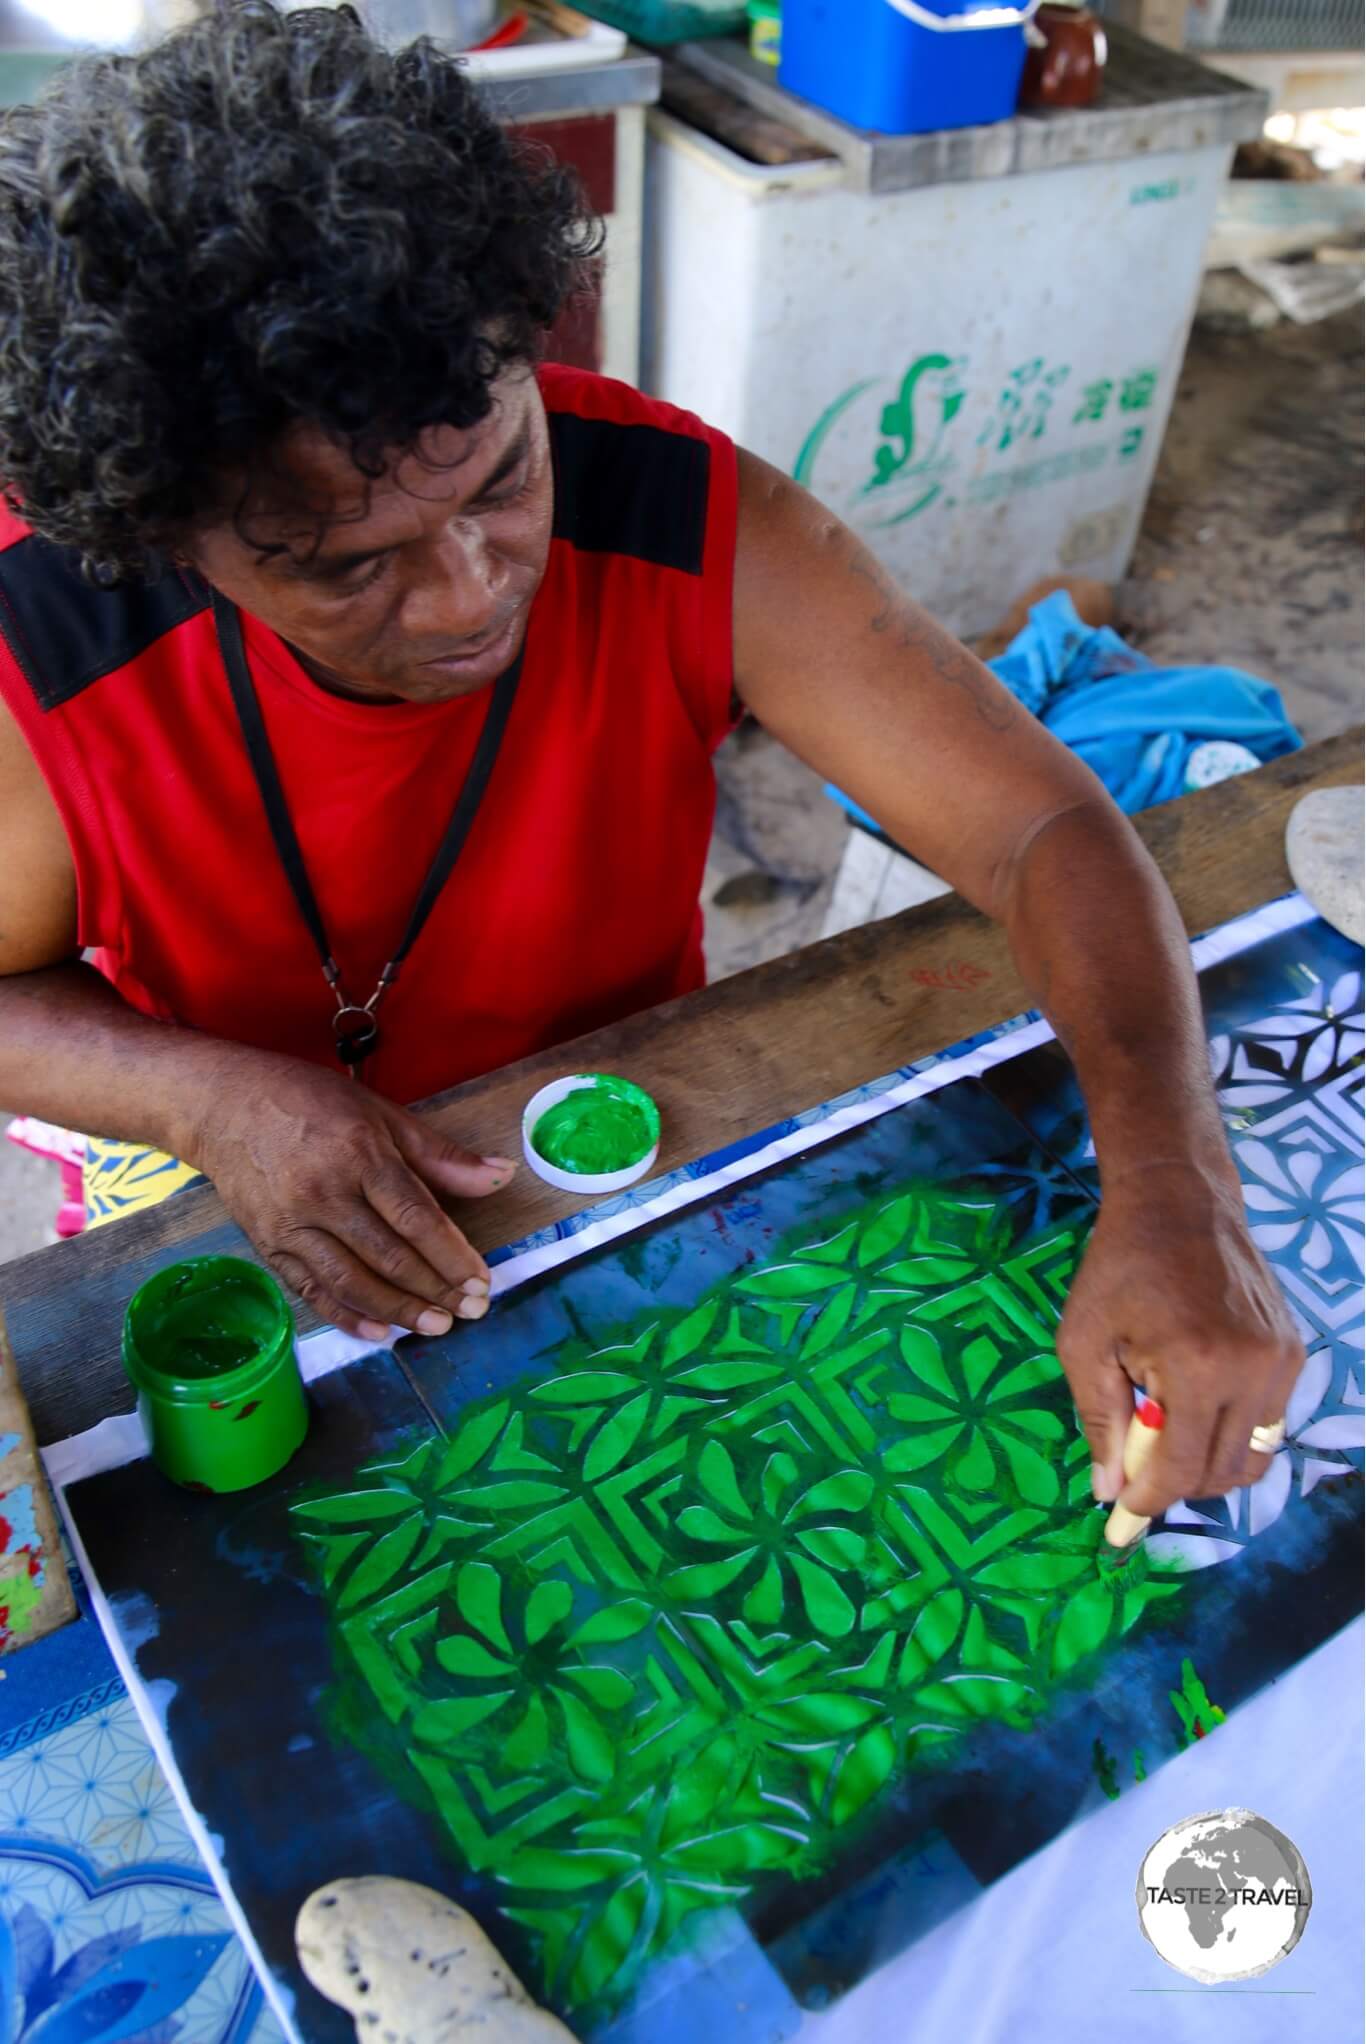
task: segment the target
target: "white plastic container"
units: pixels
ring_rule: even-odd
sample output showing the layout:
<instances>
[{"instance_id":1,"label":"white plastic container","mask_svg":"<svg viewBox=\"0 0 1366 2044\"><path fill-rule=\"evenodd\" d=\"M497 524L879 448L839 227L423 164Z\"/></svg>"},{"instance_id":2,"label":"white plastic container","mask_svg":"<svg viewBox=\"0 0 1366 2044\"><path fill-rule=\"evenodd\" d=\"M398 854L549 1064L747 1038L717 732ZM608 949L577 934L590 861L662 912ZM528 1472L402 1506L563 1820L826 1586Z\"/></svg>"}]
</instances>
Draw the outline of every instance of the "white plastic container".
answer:
<instances>
[{"instance_id":1,"label":"white plastic container","mask_svg":"<svg viewBox=\"0 0 1366 2044\"><path fill-rule=\"evenodd\" d=\"M524 1155L532 1170L545 1182L561 1190L590 1197L609 1195L626 1189L646 1177L657 1161L660 1146L658 1134L649 1150L632 1165L614 1172L593 1174L569 1171L552 1164L536 1149L533 1139L535 1129L543 1117L554 1107L577 1091L596 1089L603 1074L576 1074L550 1083L535 1094L527 1105L522 1118L522 1136ZM642 1092L642 1100L650 1098Z\"/></svg>"},{"instance_id":2,"label":"white plastic container","mask_svg":"<svg viewBox=\"0 0 1366 2044\"><path fill-rule=\"evenodd\" d=\"M1202 272L1202 255L1232 151L1224 144L878 193L858 190L838 159L759 167L655 108L648 117L643 388L695 412L806 485L867 539L899 581L961 635L988 631L1035 580L1055 572L1119 579L1127 568L1171 408Z\"/></svg>"}]
</instances>

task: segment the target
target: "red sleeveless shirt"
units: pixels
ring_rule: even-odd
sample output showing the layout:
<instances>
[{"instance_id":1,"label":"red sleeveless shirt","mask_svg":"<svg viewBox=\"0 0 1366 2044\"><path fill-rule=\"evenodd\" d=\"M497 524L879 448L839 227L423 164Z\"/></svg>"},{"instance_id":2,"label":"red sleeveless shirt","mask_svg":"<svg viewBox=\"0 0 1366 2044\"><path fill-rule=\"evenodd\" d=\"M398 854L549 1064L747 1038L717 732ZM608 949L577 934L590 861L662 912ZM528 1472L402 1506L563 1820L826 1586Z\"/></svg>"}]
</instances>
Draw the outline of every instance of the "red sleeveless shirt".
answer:
<instances>
[{"instance_id":1,"label":"red sleeveless shirt","mask_svg":"<svg viewBox=\"0 0 1366 2044\"><path fill-rule=\"evenodd\" d=\"M382 1009L381 1046L363 1070L367 1084L408 1102L703 984L699 894L715 801L710 756L732 724L732 584L738 508L734 447L693 417L590 374L548 367L540 374L555 464L554 533L547 572L532 609L520 682L492 780L457 866ZM100 591L81 579L73 559L0 511L0 689L48 783L70 838L78 888L79 941L125 1000L145 1014L334 1067L331 996L278 859L229 693L204 584L176 571L153 586ZM331 944L351 997L365 1000L398 939L462 786L488 706L488 691L439 705L358 705L317 688L276 634L244 615L245 646L288 804Z\"/></svg>"}]
</instances>

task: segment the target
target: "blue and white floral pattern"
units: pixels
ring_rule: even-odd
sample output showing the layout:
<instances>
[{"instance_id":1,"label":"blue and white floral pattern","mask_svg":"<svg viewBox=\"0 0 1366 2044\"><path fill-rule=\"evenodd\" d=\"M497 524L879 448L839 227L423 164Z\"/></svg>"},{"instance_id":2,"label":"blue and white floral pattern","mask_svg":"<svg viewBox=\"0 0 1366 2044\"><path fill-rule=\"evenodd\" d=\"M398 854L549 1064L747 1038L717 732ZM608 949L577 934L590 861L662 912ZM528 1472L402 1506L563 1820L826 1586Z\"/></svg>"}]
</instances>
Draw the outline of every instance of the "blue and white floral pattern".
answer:
<instances>
[{"instance_id":1,"label":"blue and white floral pattern","mask_svg":"<svg viewBox=\"0 0 1366 2044\"><path fill-rule=\"evenodd\" d=\"M118 1690L85 1717L13 1749L0 1764L0 2044L267 2044L281 2036L129 1700Z\"/></svg>"}]
</instances>

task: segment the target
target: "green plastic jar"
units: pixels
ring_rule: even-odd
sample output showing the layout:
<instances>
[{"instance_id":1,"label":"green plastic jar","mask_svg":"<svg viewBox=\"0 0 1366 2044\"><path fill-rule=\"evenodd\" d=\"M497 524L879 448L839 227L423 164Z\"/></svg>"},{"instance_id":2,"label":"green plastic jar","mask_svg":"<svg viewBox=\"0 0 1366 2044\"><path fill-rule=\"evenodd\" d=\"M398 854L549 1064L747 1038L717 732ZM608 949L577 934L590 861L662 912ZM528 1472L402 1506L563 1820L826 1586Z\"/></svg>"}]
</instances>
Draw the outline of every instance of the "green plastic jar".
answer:
<instances>
[{"instance_id":1,"label":"green plastic jar","mask_svg":"<svg viewBox=\"0 0 1366 2044\"><path fill-rule=\"evenodd\" d=\"M286 1464L305 1438L309 1416L295 1350L293 1318L283 1293L268 1273L243 1259L215 1256L180 1261L147 1280L130 1301L123 1324L122 1353L126 1372L136 1391L153 1459L166 1476L186 1487L226 1494L263 1482Z\"/></svg>"}]
</instances>

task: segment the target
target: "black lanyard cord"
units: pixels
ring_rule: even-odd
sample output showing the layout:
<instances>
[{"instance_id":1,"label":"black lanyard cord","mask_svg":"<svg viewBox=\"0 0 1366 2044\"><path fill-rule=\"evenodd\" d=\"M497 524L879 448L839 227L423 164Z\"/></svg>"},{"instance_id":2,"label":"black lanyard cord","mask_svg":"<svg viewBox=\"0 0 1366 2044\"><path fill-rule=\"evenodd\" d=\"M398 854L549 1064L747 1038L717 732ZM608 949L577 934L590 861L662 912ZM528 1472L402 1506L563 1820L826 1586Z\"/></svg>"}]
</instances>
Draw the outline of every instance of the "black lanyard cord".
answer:
<instances>
[{"instance_id":1,"label":"black lanyard cord","mask_svg":"<svg viewBox=\"0 0 1366 2044\"><path fill-rule=\"evenodd\" d=\"M312 937L324 975L338 1002L333 1021L338 1057L353 1072L379 1041L375 1009L392 985L448 881L476 819L495 766L518 687L523 661L522 653L496 682L475 753L441 842L415 900L398 947L384 967L371 998L362 1008L347 1000L292 820L247 660L239 613L215 590L212 605L219 646L242 733L275 848L300 913Z\"/></svg>"}]
</instances>

